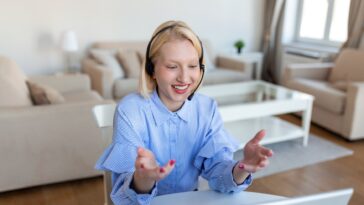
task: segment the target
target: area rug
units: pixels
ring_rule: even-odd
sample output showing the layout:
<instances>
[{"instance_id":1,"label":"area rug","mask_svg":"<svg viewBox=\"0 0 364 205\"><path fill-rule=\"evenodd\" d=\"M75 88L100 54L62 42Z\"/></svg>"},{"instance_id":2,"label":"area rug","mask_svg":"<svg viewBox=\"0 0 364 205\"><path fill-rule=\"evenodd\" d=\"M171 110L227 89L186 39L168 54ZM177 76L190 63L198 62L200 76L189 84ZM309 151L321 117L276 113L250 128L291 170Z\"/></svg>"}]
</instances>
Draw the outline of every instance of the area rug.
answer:
<instances>
[{"instance_id":1,"label":"area rug","mask_svg":"<svg viewBox=\"0 0 364 205\"><path fill-rule=\"evenodd\" d=\"M272 144L266 146L273 150L274 156L270 159L270 163L268 167L254 174L254 178L258 178L290 170L299 168L326 161L335 159L353 154L353 151L313 135L310 135L309 139L308 146L304 147L303 144L302 139L291 140L289 141ZM208 186L205 180L200 180L199 189L206 189ZM242 159L242 150L235 153L234 159Z\"/></svg>"},{"instance_id":2,"label":"area rug","mask_svg":"<svg viewBox=\"0 0 364 205\"><path fill-rule=\"evenodd\" d=\"M270 162L269 166L265 169L254 174L255 178L263 177L277 173L299 168L310 165L326 161L335 159L353 154L353 151L351 150L335 144L322 138L317 137L313 135L310 135L308 143L308 146L304 147L303 144L302 139L298 139L284 142L267 145L266 146L273 150L274 156L270 158ZM240 159L242 155L242 151L238 151L233 158Z\"/></svg>"}]
</instances>

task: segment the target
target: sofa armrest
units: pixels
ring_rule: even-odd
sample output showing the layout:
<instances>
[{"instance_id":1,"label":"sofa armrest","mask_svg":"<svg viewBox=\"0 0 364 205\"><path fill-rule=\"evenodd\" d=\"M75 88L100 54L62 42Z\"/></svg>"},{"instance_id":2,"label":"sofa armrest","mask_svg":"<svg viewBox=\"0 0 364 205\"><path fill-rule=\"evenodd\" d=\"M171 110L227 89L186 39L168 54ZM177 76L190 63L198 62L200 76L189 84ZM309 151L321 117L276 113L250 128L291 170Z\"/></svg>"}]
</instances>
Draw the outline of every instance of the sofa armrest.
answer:
<instances>
[{"instance_id":1,"label":"sofa armrest","mask_svg":"<svg viewBox=\"0 0 364 205\"><path fill-rule=\"evenodd\" d=\"M306 63L302 64L289 64L285 69L283 79L283 84L294 78L306 78L320 80L327 80L328 78L329 73L331 69L334 65L333 63Z\"/></svg>"},{"instance_id":2,"label":"sofa armrest","mask_svg":"<svg viewBox=\"0 0 364 205\"><path fill-rule=\"evenodd\" d=\"M91 90L91 84L90 79L87 75L78 73L74 73L76 74L64 74L48 76L32 76L28 79L41 84L47 85L57 90L62 93L77 91L84 91Z\"/></svg>"},{"instance_id":3,"label":"sofa armrest","mask_svg":"<svg viewBox=\"0 0 364 205\"><path fill-rule=\"evenodd\" d=\"M90 58L85 58L82 62L82 72L83 72L89 75L91 79L91 85L92 89L96 90L98 93L106 99L112 99L113 97L113 92L112 94L114 80L112 70L98 63L94 60Z\"/></svg>"},{"instance_id":4,"label":"sofa armrest","mask_svg":"<svg viewBox=\"0 0 364 205\"><path fill-rule=\"evenodd\" d=\"M347 94L346 105L344 116L344 129L343 129L346 136L349 136L349 139L352 140L358 139L364 137L364 125L363 127L364 121L364 82L354 82L350 83L347 90Z\"/></svg>"},{"instance_id":5,"label":"sofa armrest","mask_svg":"<svg viewBox=\"0 0 364 205\"><path fill-rule=\"evenodd\" d=\"M0 153L0 163L7 165L0 167L0 191L9 190L75 179L99 175L102 174L93 168L96 161L102 152L107 142L101 137L101 133L92 114L92 109L96 104L115 103L108 101L98 101L88 102L68 103L62 104L12 108L0 108L0 128L1 132Z\"/></svg>"},{"instance_id":6,"label":"sofa armrest","mask_svg":"<svg viewBox=\"0 0 364 205\"><path fill-rule=\"evenodd\" d=\"M250 63L248 63L243 60L236 58L229 57L225 56L217 56L217 60L216 58L217 63L217 67L227 69L244 72L245 73L253 79L253 74L254 68L252 64Z\"/></svg>"}]
</instances>

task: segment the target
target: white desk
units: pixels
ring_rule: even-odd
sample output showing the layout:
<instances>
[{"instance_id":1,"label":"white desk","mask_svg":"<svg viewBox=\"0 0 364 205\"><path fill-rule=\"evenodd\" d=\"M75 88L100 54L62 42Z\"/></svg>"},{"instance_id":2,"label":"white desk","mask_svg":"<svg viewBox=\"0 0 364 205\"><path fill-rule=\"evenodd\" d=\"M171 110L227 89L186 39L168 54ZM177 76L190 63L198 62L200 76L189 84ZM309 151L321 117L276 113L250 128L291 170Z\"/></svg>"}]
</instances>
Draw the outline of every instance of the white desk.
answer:
<instances>
[{"instance_id":1,"label":"white desk","mask_svg":"<svg viewBox=\"0 0 364 205\"><path fill-rule=\"evenodd\" d=\"M199 205L203 204L214 205L243 205L260 203L264 202L268 202L274 200L284 199L285 197L267 194L250 192L243 191L238 193L230 194L224 194L209 190L207 191L195 191L179 193L159 196L154 199L151 204L154 205L172 205L170 204L177 205Z\"/></svg>"}]
</instances>

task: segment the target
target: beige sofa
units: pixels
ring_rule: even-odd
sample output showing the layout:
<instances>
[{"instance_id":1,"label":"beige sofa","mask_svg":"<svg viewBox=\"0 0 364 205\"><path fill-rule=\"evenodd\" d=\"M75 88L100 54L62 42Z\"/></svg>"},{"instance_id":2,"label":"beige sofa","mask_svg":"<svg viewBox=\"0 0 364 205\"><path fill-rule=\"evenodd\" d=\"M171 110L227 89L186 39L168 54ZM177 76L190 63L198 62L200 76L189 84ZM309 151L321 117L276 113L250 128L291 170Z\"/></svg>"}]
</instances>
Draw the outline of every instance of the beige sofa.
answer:
<instances>
[{"instance_id":1,"label":"beige sofa","mask_svg":"<svg viewBox=\"0 0 364 205\"><path fill-rule=\"evenodd\" d=\"M89 50L89 53L82 63L82 71L91 77L92 84L92 88L96 90L105 98L118 100L129 93L138 89L138 78L145 55L145 51L147 46L147 42L139 42L98 42L93 44ZM253 75L253 65L240 60L219 56L214 53L208 41L204 41L206 70L203 85L212 84L225 83L251 80Z\"/></svg>"},{"instance_id":2,"label":"beige sofa","mask_svg":"<svg viewBox=\"0 0 364 205\"><path fill-rule=\"evenodd\" d=\"M105 146L99 130L93 118L91 110L94 105L109 102L104 100L95 92L90 89L90 78L84 74L71 74L73 75L27 77L14 62L7 58L0 56L0 173L0 192L27 187L99 175L103 173L95 171L93 167ZM29 90L24 81L29 80L37 83L50 86L60 92L64 99L63 103L55 104L34 106L30 98Z\"/></svg>"},{"instance_id":3,"label":"beige sofa","mask_svg":"<svg viewBox=\"0 0 364 205\"><path fill-rule=\"evenodd\" d=\"M345 49L339 55L335 63L309 64L296 64L288 65L285 71L283 83L286 87L305 92L315 96L313 111L312 116L312 121L320 125L337 133L350 140L354 140L364 138L364 52L359 50Z\"/></svg>"}]
</instances>

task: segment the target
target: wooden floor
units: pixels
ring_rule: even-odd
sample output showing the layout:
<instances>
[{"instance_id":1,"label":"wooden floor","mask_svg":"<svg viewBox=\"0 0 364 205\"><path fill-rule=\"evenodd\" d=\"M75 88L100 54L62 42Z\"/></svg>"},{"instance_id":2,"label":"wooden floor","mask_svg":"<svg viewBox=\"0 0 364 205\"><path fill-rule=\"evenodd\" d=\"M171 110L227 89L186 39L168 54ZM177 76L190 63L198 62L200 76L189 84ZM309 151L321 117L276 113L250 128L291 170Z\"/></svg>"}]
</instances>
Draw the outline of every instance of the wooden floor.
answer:
<instances>
[{"instance_id":1,"label":"wooden floor","mask_svg":"<svg viewBox=\"0 0 364 205\"><path fill-rule=\"evenodd\" d=\"M259 192L287 196L294 196L310 194L337 189L349 187L354 187L354 194L349 205L364 205L364 140L353 142L349 142L323 129L313 125L311 128L311 133L353 150L354 154L350 156L305 167L277 174L254 180L253 184L247 191ZM99 205L103 204L103 192L102 177L93 178L38 187L2 193L0 195L0 205L41 205L50 204L59 205L63 204L72 205ZM300 123L299 119L290 115L281 117L293 123Z\"/></svg>"}]
</instances>

